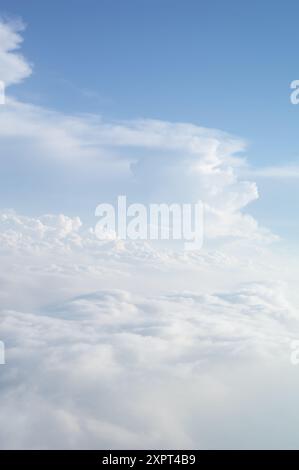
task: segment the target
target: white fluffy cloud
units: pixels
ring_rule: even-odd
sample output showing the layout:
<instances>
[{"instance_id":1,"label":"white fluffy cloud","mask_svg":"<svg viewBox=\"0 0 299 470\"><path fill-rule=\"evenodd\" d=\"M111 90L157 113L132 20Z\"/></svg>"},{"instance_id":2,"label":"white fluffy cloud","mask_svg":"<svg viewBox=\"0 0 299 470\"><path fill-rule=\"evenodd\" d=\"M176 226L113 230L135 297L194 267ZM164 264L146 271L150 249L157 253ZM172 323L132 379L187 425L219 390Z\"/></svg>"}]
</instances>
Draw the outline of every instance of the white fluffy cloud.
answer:
<instances>
[{"instance_id":1,"label":"white fluffy cloud","mask_svg":"<svg viewBox=\"0 0 299 470\"><path fill-rule=\"evenodd\" d=\"M258 198L256 183L239 179L236 172L244 160L234 154L244 149L244 143L222 132L203 128L189 124L178 124L156 121L140 121L116 123L107 123L95 117L73 117L11 100L0 111L0 139L5 157L3 161L3 174L7 176L7 185L11 179L22 178L21 192L34 204L41 200L48 206L50 194L54 191L59 199L60 211L65 210L64 199L73 199L73 205L81 206L83 200L89 205L85 211L92 213L97 203L115 201L118 194L126 194L132 202L157 202L194 203L201 199L205 206L205 237L213 239L228 237L270 240L274 238L269 231L259 225L255 218L243 212L247 205ZM70 178L73 183L70 188Z\"/></svg>"},{"instance_id":2,"label":"white fluffy cloud","mask_svg":"<svg viewBox=\"0 0 299 470\"><path fill-rule=\"evenodd\" d=\"M289 446L293 438L280 431L274 440L257 430L270 424L262 412L266 409L273 420L278 414L267 401L267 393L271 392L277 406L287 399L288 391L281 389L281 372L291 386L296 374L289 362L291 338L295 338L298 327L297 313L287 300L282 283L266 281L240 283L241 273L251 276L248 264L243 270L239 257L234 266L231 257L215 253L187 254L155 250L142 244L110 242L102 245L80 221L63 216L23 217L13 212L5 212L0 217L2 285L1 339L5 341L7 365L1 367L0 390L0 421L7 423L0 431L1 448L64 448L235 447ZM232 287L223 289L223 280L234 269L239 279L230 279ZM222 289L214 291L219 270ZM247 423L245 431L242 424L243 419Z\"/></svg>"},{"instance_id":3,"label":"white fluffy cloud","mask_svg":"<svg viewBox=\"0 0 299 470\"><path fill-rule=\"evenodd\" d=\"M5 339L7 364L1 371L1 393L0 410L1 422L7 424L0 429L1 448L56 448L191 447L243 447L284 446L288 443L282 431L272 438L259 432L259 426L268 426L267 416L262 415L272 407L267 403L268 379L272 380L272 399L281 404L288 397L287 389L278 398L276 387L281 390L280 375L291 371L287 361L292 327L289 308L271 286L246 286L237 293L216 294L209 296L181 292L158 298L134 298L126 291L99 291L86 296L80 296L35 314L12 311L3 311L1 329Z\"/></svg>"}]
</instances>

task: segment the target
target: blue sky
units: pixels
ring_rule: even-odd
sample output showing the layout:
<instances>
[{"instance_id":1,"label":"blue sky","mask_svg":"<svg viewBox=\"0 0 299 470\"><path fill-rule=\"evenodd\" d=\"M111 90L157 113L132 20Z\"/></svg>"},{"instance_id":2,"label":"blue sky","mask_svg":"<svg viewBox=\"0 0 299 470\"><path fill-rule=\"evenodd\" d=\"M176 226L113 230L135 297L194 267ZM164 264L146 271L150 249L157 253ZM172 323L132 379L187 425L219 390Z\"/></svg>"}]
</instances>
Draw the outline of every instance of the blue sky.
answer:
<instances>
[{"instance_id":1,"label":"blue sky","mask_svg":"<svg viewBox=\"0 0 299 470\"><path fill-rule=\"evenodd\" d=\"M299 109L289 104L289 82L298 77L297 47L299 36L297 17L299 6L295 1L280 2L260 1L245 2L227 1L129 0L125 2L113 0L85 0L41 2L37 0L1 0L1 11L10 15L21 16L28 25L22 52L36 65L34 75L18 88L17 94L65 110L97 111L118 119L142 117L198 123L205 126L219 128L246 138L250 143L250 157L255 164L296 160L298 156L297 129Z\"/></svg>"},{"instance_id":2,"label":"blue sky","mask_svg":"<svg viewBox=\"0 0 299 470\"><path fill-rule=\"evenodd\" d=\"M28 26L22 52L35 66L33 75L12 91L21 99L69 112L97 112L113 119L146 118L195 123L203 126L219 128L248 140L247 156L250 164L258 166L297 164L299 156L298 128L299 108L290 104L290 82L298 77L297 45L299 38L298 21L299 4L294 1L281 2L257 1L248 2L230 1L129 0L125 2L113 0L85 0L41 2L37 0L1 0L1 10L4 15L21 17ZM267 181L259 185L261 197L258 205L252 205L250 210L257 216L265 216L273 228L284 234L288 231L285 217L286 207L291 207L295 196L298 200L297 181ZM280 204L284 207L279 216L272 217L273 206L280 208Z\"/></svg>"},{"instance_id":3,"label":"blue sky","mask_svg":"<svg viewBox=\"0 0 299 470\"><path fill-rule=\"evenodd\" d=\"M205 127L221 129L246 140L248 144L246 153L249 164L255 167L297 165L299 154L297 131L299 119L299 107L290 104L290 82L298 77L297 45L299 33L297 25L298 4L294 1L280 2L247 2L230 1L129 0L125 2L112 0L82 0L41 2L37 0L2 0L1 5L2 15L10 17L21 17L27 25L22 52L28 60L34 64L34 74L28 79L10 90L21 100L71 113L84 112L101 114L107 119L125 119L148 118L179 122L191 122ZM295 211L294 200L299 198L297 179L264 179L259 178L260 201L249 206L252 214L262 218L281 234L292 236L289 229L291 214Z\"/></svg>"}]
</instances>

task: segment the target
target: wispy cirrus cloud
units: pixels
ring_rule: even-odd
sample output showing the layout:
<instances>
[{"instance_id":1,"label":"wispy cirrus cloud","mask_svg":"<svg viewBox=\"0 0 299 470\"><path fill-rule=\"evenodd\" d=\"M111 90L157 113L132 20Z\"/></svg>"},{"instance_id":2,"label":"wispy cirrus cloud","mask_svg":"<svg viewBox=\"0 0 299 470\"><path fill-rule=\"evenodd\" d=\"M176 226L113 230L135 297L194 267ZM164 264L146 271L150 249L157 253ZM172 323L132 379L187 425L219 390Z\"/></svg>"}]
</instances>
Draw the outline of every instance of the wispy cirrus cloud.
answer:
<instances>
[{"instance_id":1,"label":"wispy cirrus cloud","mask_svg":"<svg viewBox=\"0 0 299 470\"><path fill-rule=\"evenodd\" d=\"M32 66L18 51L23 41L22 35L21 34L25 27L24 23L20 20L2 21L0 23L0 78L4 83L7 86L18 83L32 74Z\"/></svg>"},{"instance_id":2,"label":"wispy cirrus cloud","mask_svg":"<svg viewBox=\"0 0 299 470\"><path fill-rule=\"evenodd\" d=\"M295 164L290 164L286 165L279 166L281 165L274 166L255 168L244 168L240 170L240 175L244 177L256 178L277 179L295 179L299 178L299 166Z\"/></svg>"}]
</instances>

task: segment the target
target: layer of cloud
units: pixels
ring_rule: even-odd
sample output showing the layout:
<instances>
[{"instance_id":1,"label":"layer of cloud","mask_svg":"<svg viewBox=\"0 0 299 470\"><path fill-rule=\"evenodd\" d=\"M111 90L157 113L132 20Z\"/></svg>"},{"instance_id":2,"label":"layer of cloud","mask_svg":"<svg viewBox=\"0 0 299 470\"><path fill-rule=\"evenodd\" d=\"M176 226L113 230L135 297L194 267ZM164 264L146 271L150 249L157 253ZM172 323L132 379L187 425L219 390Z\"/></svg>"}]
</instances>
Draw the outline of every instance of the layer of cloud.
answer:
<instances>
[{"instance_id":1,"label":"layer of cloud","mask_svg":"<svg viewBox=\"0 0 299 470\"><path fill-rule=\"evenodd\" d=\"M289 396L289 388L297 376L289 362L291 338L296 338L298 327L298 314L287 300L283 283L265 281L240 283L242 275L255 277L257 273L238 257L218 253L180 254L166 250L160 251L143 244L113 242L101 244L90 230L76 218L48 215L36 219L8 212L1 214L0 234L1 242L1 339L5 341L7 365L1 367L0 390L0 419L7 424L0 431L1 448L167 448L259 447L292 446L292 429L288 423L281 421L282 430L273 438L258 430L267 428L278 415L277 410ZM230 277L231 288L224 288L224 279L234 271L238 279ZM281 374L286 376L287 389L281 387ZM289 403L288 417L293 413L294 397ZM270 390L276 409L267 400ZM215 291L218 272L221 288Z\"/></svg>"},{"instance_id":2,"label":"layer of cloud","mask_svg":"<svg viewBox=\"0 0 299 470\"><path fill-rule=\"evenodd\" d=\"M248 285L238 291L204 296L188 292L179 292L157 298L139 297L135 298L126 291L101 291L71 299L38 313L3 311L1 331L6 343L6 365L1 370L0 417L5 426L0 429L1 448L128 448L186 447L193 448L286 446L293 441L280 434L271 438L259 432L259 427L269 425L264 413L268 406L265 391L269 391L269 377L280 389L281 370L288 372L289 343L294 325L290 308L274 286ZM272 391L277 405L287 398L288 389L279 397ZM246 430L241 424L246 419Z\"/></svg>"}]
</instances>

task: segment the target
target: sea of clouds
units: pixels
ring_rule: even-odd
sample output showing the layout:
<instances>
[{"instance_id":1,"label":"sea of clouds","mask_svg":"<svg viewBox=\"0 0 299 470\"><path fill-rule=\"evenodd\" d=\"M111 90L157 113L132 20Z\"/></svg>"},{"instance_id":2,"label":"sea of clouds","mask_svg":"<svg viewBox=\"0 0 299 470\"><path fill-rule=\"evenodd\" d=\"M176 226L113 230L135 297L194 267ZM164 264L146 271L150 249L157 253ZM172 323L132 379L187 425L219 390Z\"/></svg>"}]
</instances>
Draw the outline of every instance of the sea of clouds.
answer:
<instances>
[{"instance_id":1,"label":"sea of clouds","mask_svg":"<svg viewBox=\"0 0 299 470\"><path fill-rule=\"evenodd\" d=\"M296 448L298 370L290 362L290 341L298 336L297 304L292 293L297 274L297 262L276 247L283 242L249 214L246 206L259 198L256 183L239 178L239 169L246 167L243 141L220 131L186 123L174 123L141 119L124 122L111 122L95 115L69 115L34 104L21 102L9 95L0 110L1 179L0 244L0 338L5 344L6 365L0 365L0 449L91 448ZM148 242L114 240L99 242L93 229L97 221L92 214L98 202L112 202L118 194L126 194L134 202L205 202L205 242L201 252L185 252L167 245L155 246ZM0 26L0 71L7 86L18 83L32 73L32 66L18 51L22 39L23 23L1 21Z\"/></svg>"}]
</instances>

